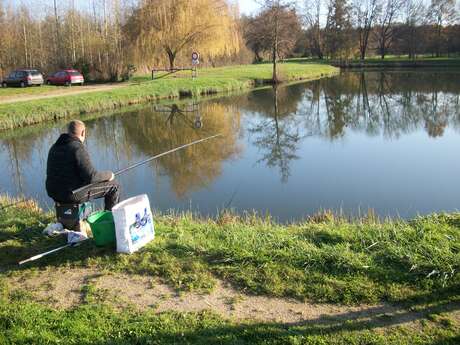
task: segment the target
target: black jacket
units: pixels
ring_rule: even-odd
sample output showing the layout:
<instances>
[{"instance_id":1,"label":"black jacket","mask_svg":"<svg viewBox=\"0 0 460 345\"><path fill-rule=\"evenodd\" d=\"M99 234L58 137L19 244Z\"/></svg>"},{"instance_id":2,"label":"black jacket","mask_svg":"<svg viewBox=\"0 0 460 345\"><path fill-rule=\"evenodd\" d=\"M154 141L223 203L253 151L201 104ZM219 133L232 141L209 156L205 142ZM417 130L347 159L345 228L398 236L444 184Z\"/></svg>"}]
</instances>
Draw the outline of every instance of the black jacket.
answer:
<instances>
[{"instance_id":1,"label":"black jacket","mask_svg":"<svg viewBox=\"0 0 460 345\"><path fill-rule=\"evenodd\" d=\"M57 141L51 148L48 155L47 168L46 189L49 196L56 201L65 202L71 202L72 191L92 183L100 182L109 180L111 176L112 172L97 172L92 165L89 155L84 145L79 139L68 134L62 134Z\"/></svg>"}]
</instances>

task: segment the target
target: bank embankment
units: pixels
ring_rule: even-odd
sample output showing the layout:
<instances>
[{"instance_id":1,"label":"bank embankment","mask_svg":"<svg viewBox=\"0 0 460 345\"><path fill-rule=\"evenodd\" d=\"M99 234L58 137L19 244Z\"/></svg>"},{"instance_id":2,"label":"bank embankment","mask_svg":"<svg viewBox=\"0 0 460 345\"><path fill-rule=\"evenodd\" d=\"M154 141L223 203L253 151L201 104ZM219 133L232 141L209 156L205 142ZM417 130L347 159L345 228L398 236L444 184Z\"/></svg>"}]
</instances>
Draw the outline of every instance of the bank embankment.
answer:
<instances>
[{"instance_id":1,"label":"bank embankment","mask_svg":"<svg viewBox=\"0 0 460 345\"><path fill-rule=\"evenodd\" d=\"M460 68L460 58L420 58L416 59L402 58L397 58L396 57L383 59L377 58L370 58L363 60L352 60L330 61L328 62L332 65L340 68L351 69L361 69L384 68L394 69L405 68L456 68Z\"/></svg>"},{"instance_id":2,"label":"bank embankment","mask_svg":"<svg viewBox=\"0 0 460 345\"><path fill-rule=\"evenodd\" d=\"M112 248L98 248L91 242L67 249L19 268L17 262L65 243L65 238L46 238L40 233L47 223L53 220L53 214L41 211L35 202L1 197L0 202L0 339L8 344L45 343L105 343L127 344L134 342L139 344L170 343L179 340L192 344L208 343L277 344L456 344L460 330L460 234L460 214L437 214L408 221L398 220L380 221L371 217L351 221L324 213L295 224L282 225L256 215L236 216L225 212L218 219L204 219L188 214L155 216L156 240L134 255L117 255ZM261 303L272 305L268 310ZM113 294L115 286L121 291Z\"/></svg>"},{"instance_id":3,"label":"bank embankment","mask_svg":"<svg viewBox=\"0 0 460 345\"><path fill-rule=\"evenodd\" d=\"M23 101L19 96L15 96L15 102L0 104L0 130L22 127L50 120L76 116L98 111L112 110L124 106L149 102L167 98L194 97L249 89L255 86L268 82L271 77L271 64L254 65L234 66L198 70L198 79L192 79L189 72L172 75L158 75L159 79L149 80L149 76L139 76L134 78L133 82L126 83L121 87L112 88L108 90L62 95L51 97L45 93L35 94L33 100L26 100L31 95L27 93ZM328 65L301 62L295 63L280 64L280 77L286 81L313 80L337 74L340 70ZM0 96L7 91L0 89Z\"/></svg>"}]
</instances>

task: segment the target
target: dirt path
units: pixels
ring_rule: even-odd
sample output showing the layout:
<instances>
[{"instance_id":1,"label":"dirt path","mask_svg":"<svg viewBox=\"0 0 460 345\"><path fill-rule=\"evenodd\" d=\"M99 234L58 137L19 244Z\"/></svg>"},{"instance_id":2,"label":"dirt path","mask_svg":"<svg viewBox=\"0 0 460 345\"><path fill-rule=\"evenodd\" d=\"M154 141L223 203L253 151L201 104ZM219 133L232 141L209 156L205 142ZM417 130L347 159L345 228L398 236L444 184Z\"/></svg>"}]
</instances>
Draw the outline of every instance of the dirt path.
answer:
<instances>
[{"instance_id":1,"label":"dirt path","mask_svg":"<svg viewBox=\"0 0 460 345\"><path fill-rule=\"evenodd\" d=\"M121 84L119 83L117 84L88 85L82 86L84 87L77 86L65 88L59 88L55 90L48 92L40 94L26 94L20 95L16 94L8 96L0 96L0 104L7 104L12 103L29 101L36 100L74 95L102 91L109 91L117 88L124 87L130 85L125 83Z\"/></svg>"},{"instance_id":2,"label":"dirt path","mask_svg":"<svg viewBox=\"0 0 460 345\"><path fill-rule=\"evenodd\" d=\"M226 318L240 321L247 320L266 322L277 322L287 324L316 324L332 326L349 321L356 321L374 325L376 328L403 325L416 326L415 322L423 318L426 313L410 311L387 304L352 306L344 306L328 304L316 304L287 299L249 295L239 292L221 280L210 294L184 293L179 294L167 285L147 277L136 275L102 273L87 269L73 269L71 270L54 270L42 271L31 277L9 278L10 287L31 291L36 299L53 307L67 309L84 302L87 297L82 286L91 286L91 298L110 303L115 307L121 309L130 306L140 310L153 309L157 312L171 311L186 312L195 312L211 310ZM460 305L452 307L450 315L460 323Z\"/></svg>"}]
</instances>

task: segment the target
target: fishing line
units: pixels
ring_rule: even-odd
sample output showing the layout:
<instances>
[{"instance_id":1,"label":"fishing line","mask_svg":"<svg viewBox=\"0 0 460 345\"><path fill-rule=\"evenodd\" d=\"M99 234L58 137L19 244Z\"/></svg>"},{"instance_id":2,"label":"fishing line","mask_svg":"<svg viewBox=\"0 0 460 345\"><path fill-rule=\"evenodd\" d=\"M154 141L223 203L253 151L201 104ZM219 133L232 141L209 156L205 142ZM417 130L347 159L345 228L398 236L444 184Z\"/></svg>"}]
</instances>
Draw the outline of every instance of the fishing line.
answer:
<instances>
[{"instance_id":1,"label":"fishing line","mask_svg":"<svg viewBox=\"0 0 460 345\"><path fill-rule=\"evenodd\" d=\"M134 164L118 171L113 174L116 176L118 176L126 172L136 168L159 158L175 152L205 141L206 141L222 136L222 134L218 134L212 136L189 143L159 154L149 158L145 160ZM72 192L74 194L78 193L86 189L99 183L99 182L95 183L92 183L88 185L82 187Z\"/></svg>"}]
</instances>

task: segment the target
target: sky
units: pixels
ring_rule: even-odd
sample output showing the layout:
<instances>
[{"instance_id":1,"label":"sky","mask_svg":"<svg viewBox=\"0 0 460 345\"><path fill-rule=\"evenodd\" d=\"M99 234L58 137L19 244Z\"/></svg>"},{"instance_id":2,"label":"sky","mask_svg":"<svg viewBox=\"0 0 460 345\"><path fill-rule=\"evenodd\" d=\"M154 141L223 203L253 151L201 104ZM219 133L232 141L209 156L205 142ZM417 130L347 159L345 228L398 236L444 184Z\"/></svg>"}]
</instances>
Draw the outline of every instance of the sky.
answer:
<instances>
[{"instance_id":1,"label":"sky","mask_svg":"<svg viewBox=\"0 0 460 345\"><path fill-rule=\"evenodd\" d=\"M253 0L238 0L240 11L243 15L244 14L248 15L253 13L258 10L259 5Z\"/></svg>"},{"instance_id":2,"label":"sky","mask_svg":"<svg viewBox=\"0 0 460 345\"><path fill-rule=\"evenodd\" d=\"M254 0L234 0L232 1L238 2L240 8L240 12L244 14L252 14L257 11L257 9L261 6ZM21 0L8 0L4 2L8 2L17 5L21 4ZM29 0L22 0L23 3L27 3L32 2ZM83 0L75 0L76 5L77 4L81 1L83 4ZM45 0L50 2L50 6L52 4L52 0Z\"/></svg>"}]
</instances>

